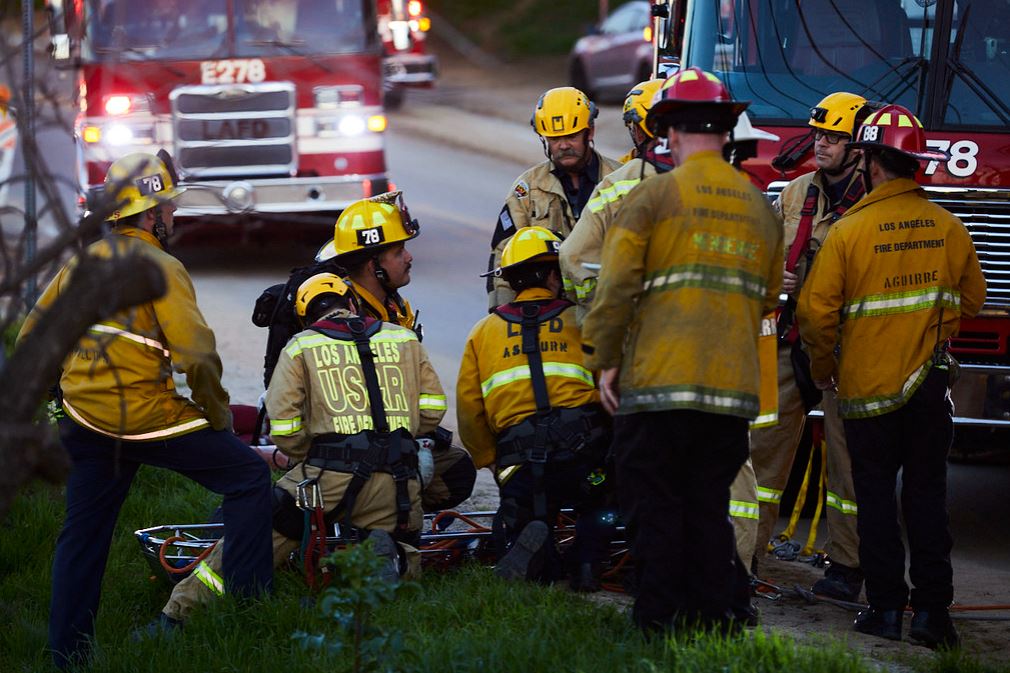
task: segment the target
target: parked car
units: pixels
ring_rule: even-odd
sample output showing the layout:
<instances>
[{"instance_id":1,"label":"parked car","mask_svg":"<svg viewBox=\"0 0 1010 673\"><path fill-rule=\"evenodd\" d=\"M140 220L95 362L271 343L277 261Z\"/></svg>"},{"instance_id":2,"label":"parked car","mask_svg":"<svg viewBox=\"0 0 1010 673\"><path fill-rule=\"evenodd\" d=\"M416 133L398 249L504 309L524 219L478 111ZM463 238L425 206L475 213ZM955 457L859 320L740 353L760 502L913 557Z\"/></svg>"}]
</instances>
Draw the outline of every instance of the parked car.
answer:
<instances>
[{"instance_id":1,"label":"parked car","mask_svg":"<svg viewBox=\"0 0 1010 673\"><path fill-rule=\"evenodd\" d=\"M587 35L579 39L571 51L569 63L569 76L571 85L582 90L593 100L599 102L616 102L622 99L633 85L651 77L653 52L650 4L647 0L633 0L615 8L599 25L591 27Z\"/></svg>"}]
</instances>

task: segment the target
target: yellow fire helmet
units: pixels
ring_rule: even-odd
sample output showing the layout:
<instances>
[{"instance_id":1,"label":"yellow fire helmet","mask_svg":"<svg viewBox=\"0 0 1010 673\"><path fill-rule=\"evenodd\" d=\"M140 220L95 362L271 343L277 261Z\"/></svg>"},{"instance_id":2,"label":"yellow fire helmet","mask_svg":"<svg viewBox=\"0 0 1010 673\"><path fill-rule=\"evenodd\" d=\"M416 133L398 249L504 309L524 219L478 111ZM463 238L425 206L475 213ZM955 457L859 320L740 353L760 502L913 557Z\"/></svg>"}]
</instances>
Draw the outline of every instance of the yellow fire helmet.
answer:
<instances>
[{"instance_id":1,"label":"yellow fire helmet","mask_svg":"<svg viewBox=\"0 0 1010 673\"><path fill-rule=\"evenodd\" d=\"M810 110L809 126L837 133L844 133L853 138L858 124L857 116L860 110L868 102L865 98L856 94L845 92L837 92L828 95Z\"/></svg>"},{"instance_id":2,"label":"yellow fire helmet","mask_svg":"<svg viewBox=\"0 0 1010 673\"><path fill-rule=\"evenodd\" d=\"M350 291L349 285L340 277L331 273L320 273L312 276L303 282L299 287L296 293L295 309L298 317L304 319L313 300L325 295L331 294L343 297Z\"/></svg>"},{"instance_id":3,"label":"yellow fire helmet","mask_svg":"<svg viewBox=\"0 0 1010 673\"><path fill-rule=\"evenodd\" d=\"M178 187L178 180L171 157L166 151L160 150L157 156L145 153L132 153L117 160L108 169L103 188L110 195L115 191L114 202L121 205L109 215L109 221L115 221L150 209L181 194L186 189Z\"/></svg>"},{"instance_id":4,"label":"yellow fire helmet","mask_svg":"<svg viewBox=\"0 0 1010 673\"><path fill-rule=\"evenodd\" d=\"M541 137L558 137L572 134L593 127L598 110L585 93L573 87L559 87L548 90L540 97L534 109L530 124Z\"/></svg>"},{"instance_id":5,"label":"yellow fire helmet","mask_svg":"<svg viewBox=\"0 0 1010 673\"><path fill-rule=\"evenodd\" d=\"M628 93L623 106L623 120L626 126L636 125L650 138L655 137L645 122L648 111L656 94L664 83L665 79L654 79L641 82L634 86Z\"/></svg>"},{"instance_id":6,"label":"yellow fire helmet","mask_svg":"<svg viewBox=\"0 0 1010 673\"><path fill-rule=\"evenodd\" d=\"M319 262L362 250L373 249L380 250L385 246L414 238L419 234L419 225L416 219L411 218L403 200L401 191L385 193L353 203L342 212L336 222L333 239L325 244L316 255L316 261Z\"/></svg>"},{"instance_id":7,"label":"yellow fire helmet","mask_svg":"<svg viewBox=\"0 0 1010 673\"><path fill-rule=\"evenodd\" d=\"M516 234L511 237L503 250L500 266L494 270L481 274L482 278L491 275L501 276L503 271L531 262L556 261L558 257L561 240L555 233L543 227L537 226L520 228Z\"/></svg>"}]
</instances>

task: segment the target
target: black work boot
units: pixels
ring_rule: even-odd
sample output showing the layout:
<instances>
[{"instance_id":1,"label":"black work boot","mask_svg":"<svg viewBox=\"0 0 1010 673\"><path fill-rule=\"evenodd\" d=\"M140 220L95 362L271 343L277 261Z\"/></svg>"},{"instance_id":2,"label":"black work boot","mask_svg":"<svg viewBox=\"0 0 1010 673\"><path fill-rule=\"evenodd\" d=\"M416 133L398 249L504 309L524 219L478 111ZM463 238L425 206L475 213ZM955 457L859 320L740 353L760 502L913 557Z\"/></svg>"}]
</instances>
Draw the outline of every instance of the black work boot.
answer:
<instances>
[{"instance_id":1,"label":"black work boot","mask_svg":"<svg viewBox=\"0 0 1010 673\"><path fill-rule=\"evenodd\" d=\"M859 632L892 640L900 641L902 637L903 610L881 610L871 607L869 609L859 612L854 622L854 628Z\"/></svg>"},{"instance_id":2,"label":"black work boot","mask_svg":"<svg viewBox=\"0 0 1010 673\"><path fill-rule=\"evenodd\" d=\"M953 649L960 647L960 638L947 609L943 608L916 610L912 615L909 637L932 649L939 648Z\"/></svg>"},{"instance_id":3,"label":"black work boot","mask_svg":"<svg viewBox=\"0 0 1010 673\"><path fill-rule=\"evenodd\" d=\"M398 546L389 533L383 530L376 529L370 531L367 539L371 541L373 553L383 561L377 575L380 579L389 584L397 584L400 578L398 551Z\"/></svg>"},{"instance_id":4,"label":"black work boot","mask_svg":"<svg viewBox=\"0 0 1010 673\"><path fill-rule=\"evenodd\" d=\"M159 613L157 618L143 627L134 630L130 636L132 642L139 642L161 638L167 638L172 636L183 627L183 622L170 617L164 613Z\"/></svg>"},{"instance_id":5,"label":"black work boot","mask_svg":"<svg viewBox=\"0 0 1010 673\"><path fill-rule=\"evenodd\" d=\"M569 581L570 587L573 591L584 593L592 593L600 590L600 583L598 577L598 573L595 564L588 562L584 562L579 564L571 576Z\"/></svg>"},{"instance_id":6,"label":"black work boot","mask_svg":"<svg viewBox=\"0 0 1010 673\"><path fill-rule=\"evenodd\" d=\"M815 594L843 601L854 602L858 600L863 584L863 572L858 568L854 568L832 561L825 571L824 577L813 584L811 591Z\"/></svg>"},{"instance_id":7,"label":"black work boot","mask_svg":"<svg viewBox=\"0 0 1010 673\"><path fill-rule=\"evenodd\" d=\"M543 568L545 543L546 545L550 532L546 524L541 521L532 521L524 527L509 550L499 561L493 570L497 576L507 580L525 580L536 579L540 575Z\"/></svg>"}]
</instances>

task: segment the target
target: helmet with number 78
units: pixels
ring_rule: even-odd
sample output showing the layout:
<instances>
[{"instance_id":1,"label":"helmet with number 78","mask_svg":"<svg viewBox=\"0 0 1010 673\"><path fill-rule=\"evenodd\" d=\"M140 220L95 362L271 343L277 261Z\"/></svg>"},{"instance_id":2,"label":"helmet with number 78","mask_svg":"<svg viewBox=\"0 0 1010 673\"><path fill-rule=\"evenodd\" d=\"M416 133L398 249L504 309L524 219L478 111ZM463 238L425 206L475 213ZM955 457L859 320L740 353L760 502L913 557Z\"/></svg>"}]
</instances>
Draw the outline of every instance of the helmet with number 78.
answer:
<instances>
[{"instance_id":1,"label":"helmet with number 78","mask_svg":"<svg viewBox=\"0 0 1010 673\"><path fill-rule=\"evenodd\" d=\"M411 218L403 201L402 192L396 190L354 202L343 211L335 223L333 239L323 246L316 255L316 262L331 259L339 259L343 256L362 251L373 250L377 253L384 247L398 242L410 240L419 234L419 226L417 220Z\"/></svg>"},{"instance_id":2,"label":"helmet with number 78","mask_svg":"<svg viewBox=\"0 0 1010 673\"><path fill-rule=\"evenodd\" d=\"M892 151L916 160L935 161L946 161L950 158L947 153L927 146L924 129L920 121L907 109L899 105L893 104L883 107L869 116L859 128L854 142L849 143L849 147L858 149Z\"/></svg>"},{"instance_id":3,"label":"helmet with number 78","mask_svg":"<svg viewBox=\"0 0 1010 673\"><path fill-rule=\"evenodd\" d=\"M105 178L103 188L105 195L114 198L113 203L120 206L110 214L108 219L114 222L150 209L181 194L186 189L178 187L178 178L170 155L162 149L157 156L146 153L133 153L120 158L110 165Z\"/></svg>"}]
</instances>

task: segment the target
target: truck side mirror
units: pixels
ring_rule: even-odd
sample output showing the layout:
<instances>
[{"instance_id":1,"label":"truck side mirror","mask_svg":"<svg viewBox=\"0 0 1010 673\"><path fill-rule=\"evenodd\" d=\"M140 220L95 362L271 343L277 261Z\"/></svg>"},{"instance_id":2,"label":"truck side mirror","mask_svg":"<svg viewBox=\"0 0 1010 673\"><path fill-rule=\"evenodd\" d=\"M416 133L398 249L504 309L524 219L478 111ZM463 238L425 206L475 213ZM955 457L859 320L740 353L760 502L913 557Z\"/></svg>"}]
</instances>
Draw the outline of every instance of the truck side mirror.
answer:
<instances>
[{"instance_id":1,"label":"truck side mirror","mask_svg":"<svg viewBox=\"0 0 1010 673\"><path fill-rule=\"evenodd\" d=\"M72 41L68 33L63 4L63 0L50 0L46 7L50 35L49 52L54 64L58 68L68 68L73 67L72 58Z\"/></svg>"},{"instance_id":2,"label":"truck side mirror","mask_svg":"<svg viewBox=\"0 0 1010 673\"><path fill-rule=\"evenodd\" d=\"M602 34L602 30L598 24L586 24L584 28L584 35L589 36L593 36Z\"/></svg>"}]
</instances>

